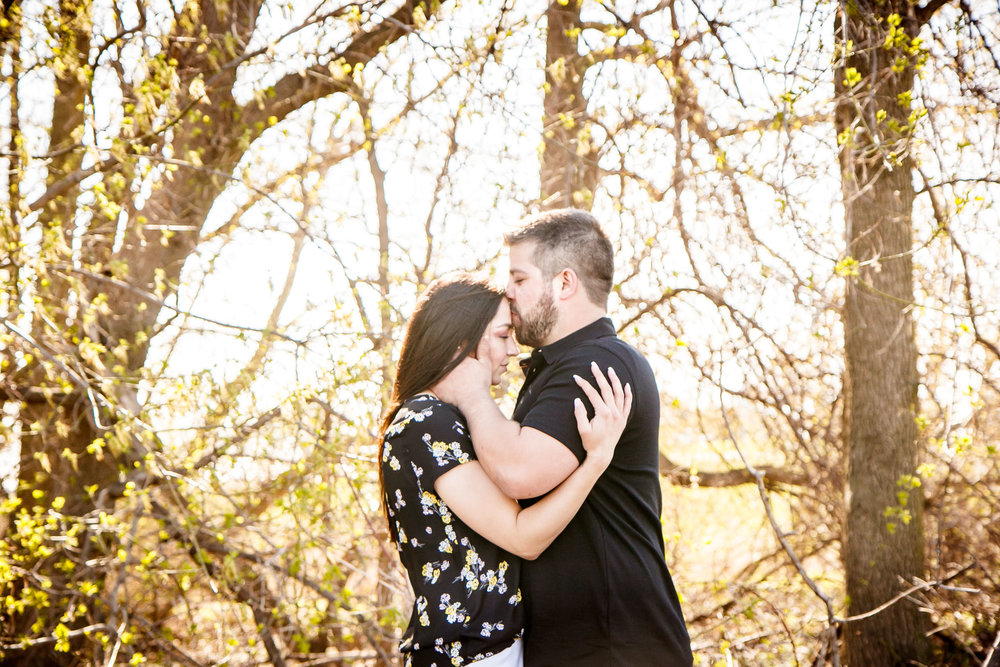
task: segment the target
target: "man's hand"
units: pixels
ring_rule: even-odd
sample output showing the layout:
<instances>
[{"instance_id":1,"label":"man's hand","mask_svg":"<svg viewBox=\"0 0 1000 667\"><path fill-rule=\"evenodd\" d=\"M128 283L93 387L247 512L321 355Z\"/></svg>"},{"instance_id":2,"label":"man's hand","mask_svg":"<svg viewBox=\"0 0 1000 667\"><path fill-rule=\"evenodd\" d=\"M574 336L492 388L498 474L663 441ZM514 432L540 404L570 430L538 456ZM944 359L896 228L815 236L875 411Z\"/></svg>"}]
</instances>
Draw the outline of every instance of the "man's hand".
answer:
<instances>
[{"instance_id":1,"label":"man's hand","mask_svg":"<svg viewBox=\"0 0 1000 667\"><path fill-rule=\"evenodd\" d=\"M485 336L479 341L476 357L468 356L453 370L430 389L442 400L455 405L461 410L466 400L479 394L485 393L488 397L492 373L489 361L488 341Z\"/></svg>"}]
</instances>

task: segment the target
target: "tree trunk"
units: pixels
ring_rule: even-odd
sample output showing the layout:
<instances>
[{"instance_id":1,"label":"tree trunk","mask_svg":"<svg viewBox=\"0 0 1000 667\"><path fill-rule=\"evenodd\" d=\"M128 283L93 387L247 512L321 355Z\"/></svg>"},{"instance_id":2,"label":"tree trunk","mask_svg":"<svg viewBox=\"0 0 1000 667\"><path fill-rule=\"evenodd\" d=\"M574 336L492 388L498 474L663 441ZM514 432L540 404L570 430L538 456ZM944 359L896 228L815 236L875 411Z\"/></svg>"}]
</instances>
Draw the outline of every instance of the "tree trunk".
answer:
<instances>
[{"instance_id":1,"label":"tree trunk","mask_svg":"<svg viewBox=\"0 0 1000 667\"><path fill-rule=\"evenodd\" d=\"M57 495L69 500L64 511L76 515L83 513L87 504L81 496L83 485L108 481L108 467L85 453L94 436L93 414L88 414L88 402L81 386L60 388L57 378L44 367L45 352L58 354L66 351L82 337L76 327L66 325L73 320L76 303L71 285L62 274L51 272L37 283L36 310L32 318L32 338L46 347L46 351L34 350L35 364L29 369L26 386L50 390L26 394L21 409L22 423L36 425L22 433L18 496L23 507L48 506ZM46 185L51 186L80 168L83 152L80 142L88 80L82 74L90 48L91 23L88 6L77 7L75 3L61 2L59 15L65 18L67 30L60 35L61 54L65 67L57 73L49 152L55 155L50 162ZM49 202L38 217L43 234L42 251L50 264L71 263L76 220L78 188L72 187L65 195ZM77 459L61 455L66 448L80 455Z\"/></svg>"},{"instance_id":2,"label":"tree trunk","mask_svg":"<svg viewBox=\"0 0 1000 667\"><path fill-rule=\"evenodd\" d=\"M39 275L31 339L39 343L38 351L25 339L18 344L37 360L25 371L3 378L0 399L20 402L21 460L19 475L20 516L43 517L57 496L59 512L72 523L100 508L111 512L121 493L120 468L130 470L143 453L130 451L138 436L117 421L124 412L138 411L134 377L143 368L159 311L177 285L184 262L196 247L208 213L247 148L268 127L308 103L334 93L349 91L353 83L332 78L326 64L286 76L275 85L273 97L264 94L244 106L237 105L232 93L242 48L250 45L261 0L242 0L234 5L206 0L184 6L188 15L163 42L172 71L161 68L157 88L163 91L145 107L135 104L136 137L146 137L143 147L158 159L166 135L161 114L169 108L170 162L186 164L155 185L140 213L151 224L173 232L148 229L138 215L130 215L119 246L114 245L119 222L98 209L74 252L79 187L59 188L45 201L40 220L47 234L38 263L50 275ZM48 187L62 183L67 175L80 172L89 73L90 35L89 2L61 4L63 15L62 50L54 109ZM79 601L79 594L66 589L53 566L66 552L45 555L36 549L22 561L57 583L46 603L4 623L3 637L26 638L25 648L6 652L4 664L71 664L77 657L53 645L49 637L67 603ZM346 66L365 63L412 28L414 4L406 1L390 18L356 34L339 55ZM100 581L110 569L93 558L99 549L85 532L70 559L79 560L70 580ZM115 147L104 174L110 177L115 167L130 175L134 148L127 138ZM127 210L134 205L131 178L116 190L106 181L108 199ZM87 623L102 623L110 613L101 599L88 599ZM205 96L191 99L192 83L197 77L206 81ZM32 584L27 577L12 583L14 594ZM107 440L103 448L90 447L99 435ZM125 98L135 103L132 93L126 84ZM83 615L68 625L83 623ZM108 305L89 310L95 303Z\"/></svg>"},{"instance_id":3,"label":"tree trunk","mask_svg":"<svg viewBox=\"0 0 1000 667\"><path fill-rule=\"evenodd\" d=\"M906 2L848 2L845 13L838 16L836 35L843 59L835 75L838 100L836 127L841 147L840 158L848 256L838 268L848 279L844 312L846 365L844 435L848 453L847 523L843 550L849 615L864 614L888 602L924 574L922 495L916 486L918 457L916 413L918 377L914 326L910 313L913 300L911 211L915 195L908 144L912 129L907 97L914 81L913 57L906 51L918 28ZM912 602L904 599L864 620L847 623L844 634L847 663L852 666L906 664L926 657L928 620ZM892 30L906 29L903 38L885 37ZM903 16L894 29L893 11Z\"/></svg>"},{"instance_id":4,"label":"tree trunk","mask_svg":"<svg viewBox=\"0 0 1000 667\"><path fill-rule=\"evenodd\" d=\"M583 81L586 65L578 51L578 41L580 1L573 0L565 4L552 2L546 12L547 24L546 49L546 90L544 100L544 150L541 161L541 199L547 207L572 207L590 209L598 178L597 156L589 137L590 129L587 117L587 102L583 92Z\"/></svg>"}]
</instances>

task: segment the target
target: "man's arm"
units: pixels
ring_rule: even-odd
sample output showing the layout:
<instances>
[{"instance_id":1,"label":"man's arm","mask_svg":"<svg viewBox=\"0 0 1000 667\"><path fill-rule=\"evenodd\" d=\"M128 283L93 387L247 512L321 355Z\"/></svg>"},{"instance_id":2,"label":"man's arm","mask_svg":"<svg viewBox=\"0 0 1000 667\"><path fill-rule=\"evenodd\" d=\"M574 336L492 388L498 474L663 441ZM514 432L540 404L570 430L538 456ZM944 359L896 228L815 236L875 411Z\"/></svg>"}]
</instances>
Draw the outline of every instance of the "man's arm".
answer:
<instances>
[{"instance_id":1,"label":"man's arm","mask_svg":"<svg viewBox=\"0 0 1000 667\"><path fill-rule=\"evenodd\" d=\"M465 416L478 459L489 476L505 494L517 499L532 498L544 495L565 480L579 465L576 455L560 441L534 428L525 427L505 417L490 394L488 388L455 392L460 396L439 397L455 404ZM572 405L567 404L567 413L572 412Z\"/></svg>"},{"instance_id":2,"label":"man's arm","mask_svg":"<svg viewBox=\"0 0 1000 667\"><path fill-rule=\"evenodd\" d=\"M458 517L479 534L508 551L527 559L533 559L545 550L574 517L596 482L610 463L631 409L632 394L629 386L623 387L613 376L609 384L598 381L600 392L582 380L578 383L595 408L593 420L588 418L583 402L579 399L574 402L575 421L587 452L584 461L557 487L529 507L523 508L503 492L487 474L479 461L473 461L453 467L438 478L434 484L436 491Z\"/></svg>"},{"instance_id":3,"label":"man's arm","mask_svg":"<svg viewBox=\"0 0 1000 667\"><path fill-rule=\"evenodd\" d=\"M477 457L488 475L506 495L516 499L534 498L545 494L566 479L579 465L580 461L574 453L557 439L534 428L522 428L520 424L504 416L490 393L491 368L485 360L489 358L485 350L480 350L476 358L468 357L435 386L431 388L439 398L458 407L466 418ZM572 405L566 404L567 416L571 415Z\"/></svg>"}]
</instances>

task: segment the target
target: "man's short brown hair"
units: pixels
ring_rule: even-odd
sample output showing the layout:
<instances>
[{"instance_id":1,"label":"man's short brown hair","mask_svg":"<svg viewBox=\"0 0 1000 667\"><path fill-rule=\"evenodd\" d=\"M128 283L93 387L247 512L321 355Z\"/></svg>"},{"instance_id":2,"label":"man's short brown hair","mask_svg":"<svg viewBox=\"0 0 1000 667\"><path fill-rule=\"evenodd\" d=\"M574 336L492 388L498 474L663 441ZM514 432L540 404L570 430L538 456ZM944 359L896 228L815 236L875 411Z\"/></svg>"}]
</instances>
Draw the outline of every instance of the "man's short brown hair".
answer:
<instances>
[{"instance_id":1,"label":"man's short brown hair","mask_svg":"<svg viewBox=\"0 0 1000 667\"><path fill-rule=\"evenodd\" d=\"M533 261L542 271L546 279L550 279L565 268L571 269L578 275L591 302L605 307L613 284L614 259L612 245L596 219L590 213L578 209L566 208L546 211L527 218L519 228L504 234L504 243L509 246L525 243L534 243Z\"/></svg>"}]
</instances>

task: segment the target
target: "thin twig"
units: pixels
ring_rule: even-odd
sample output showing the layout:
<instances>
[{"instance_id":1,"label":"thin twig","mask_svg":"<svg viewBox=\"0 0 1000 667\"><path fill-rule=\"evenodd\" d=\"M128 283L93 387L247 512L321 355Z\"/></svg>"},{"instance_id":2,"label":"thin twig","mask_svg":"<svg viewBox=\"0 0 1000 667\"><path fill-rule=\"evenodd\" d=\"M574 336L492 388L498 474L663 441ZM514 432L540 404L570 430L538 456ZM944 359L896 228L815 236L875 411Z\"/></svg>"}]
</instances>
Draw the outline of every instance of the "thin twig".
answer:
<instances>
[{"instance_id":1,"label":"thin twig","mask_svg":"<svg viewBox=\"0 0 1000 667\"><path fill-rule=\"evenodd\" d=\"M840 622L837 618L832 600L809 575L804 566L785 537L786 533L779 526L771 505L768 492L764 484L764 473L753 466L748 460L740 447L733 431L726 412L720 382L720 410L729 437L748 472L755 478L757 487L769 522L780 544L803 580L812 591L823 603L826 609L828 626L825 634L829 635L832 647L833 667L839 667L840 663L839 647L836 642L836 629Z\"/></svg>"},{"instance_id":2,"label":"thin twig","mask_svg":"<svg viewBox=\"0 0 1000 667\"><path fill-rule=\"evenodd\" d=\"M0 650L9 651L16 651L25 650L34 647L58 642L61 639L54 636L46 636L23 641L13 644L0 644ZM70 631L65 635L65 639L71 639L94 632L111 630L106 624L101 623Z\"/></svg>"}]
</instances>

